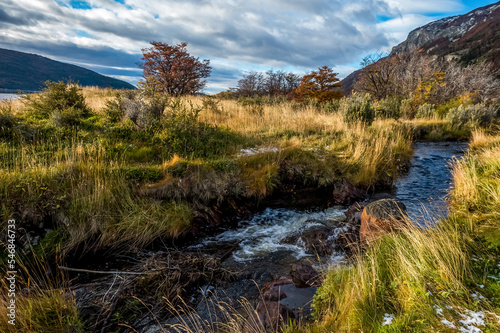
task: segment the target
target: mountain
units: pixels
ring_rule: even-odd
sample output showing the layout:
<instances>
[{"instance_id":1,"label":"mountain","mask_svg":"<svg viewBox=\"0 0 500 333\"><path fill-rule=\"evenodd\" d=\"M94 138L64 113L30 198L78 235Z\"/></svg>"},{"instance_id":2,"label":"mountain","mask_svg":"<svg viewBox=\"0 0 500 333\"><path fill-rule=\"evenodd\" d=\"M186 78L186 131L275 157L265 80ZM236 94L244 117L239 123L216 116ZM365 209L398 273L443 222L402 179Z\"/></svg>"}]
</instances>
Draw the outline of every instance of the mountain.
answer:
<instances>
[{"instance_id":1,"label":"mountain","mask_svg":"<svg viewBox=\"0 0 500 333\"><path fill-rule=\"evenodd\" d=\"M409 33L408 38L403 42L393 48L390 56L400 53L417 51L429 54L456 58L462 61L466 64L480 59L489 60L493 62L500 62L500 1L493 4L476 9L464 15L450 17L435 21L416 29Z\"/></svg>"},{"instance_id":2,"label":"mountain","mask_svg":"<svg viewBox=\"0 0 500 333\"><path fill-rule=\"evenodd\" d=\"M455 59L466 65L480 61L487 61L493 65L493 69L500 70L500 1L490 5L478 8L466 14L445 18L435 21L411 31L406 40L394 47L388 57L383 58L378 61L384 61L403 53L417 53L443 57L448 60ZM351 92L361 72L360 70L352 73L342 81L343 90L347 94Z\"/></svg>"},{"instance_id":3,"label":"mountain","mask_svg":"<svg viewBox=\"0 0 500 333\"><path fill-rule=\"evenodd\" d=\"M45 81L66 81L70 78L73 82L77 82L82 86L89 86L110 87L118 89L135 89L135 87L127 82L102 75L90 70L77 66L56 61L35 54L31 54L5 49L0 49L0 88L5 90L38 91L42 89Z\"/></svg>"}]
</instances>

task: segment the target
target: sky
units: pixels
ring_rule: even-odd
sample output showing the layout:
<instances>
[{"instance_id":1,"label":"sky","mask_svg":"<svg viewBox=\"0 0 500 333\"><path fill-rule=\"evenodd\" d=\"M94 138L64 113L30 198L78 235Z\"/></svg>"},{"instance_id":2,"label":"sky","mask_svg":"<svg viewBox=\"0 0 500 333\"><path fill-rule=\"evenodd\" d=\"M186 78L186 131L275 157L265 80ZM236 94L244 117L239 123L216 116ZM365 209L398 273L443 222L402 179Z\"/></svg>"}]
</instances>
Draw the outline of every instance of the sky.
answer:
<instances>
[{"instance_id":1,"label":"sky","mask_svg":"<svg viewBox=\"0 0 500 333\"><path fill-rule=\"evenodd\" d=\"M0 48L38 54L60 61L74 64L135 84L142 78L142 72L137 65L141 60L141 49L149 47L152 40L172 44L187 42L190 54L201 59L209 59L213 70L205 89L205 93L215 93L236 86L239 79L251 71L282 70L299 74L304 74L325 65L332 67L342 78L359 68L359 63L364 56L377 52L390 52L391 48L406 39L410 31L436 19L466 13L476 8L496 2L483 0L252 0L81 0L1 0L0 5Z\"/></svg>"}]
</instances>

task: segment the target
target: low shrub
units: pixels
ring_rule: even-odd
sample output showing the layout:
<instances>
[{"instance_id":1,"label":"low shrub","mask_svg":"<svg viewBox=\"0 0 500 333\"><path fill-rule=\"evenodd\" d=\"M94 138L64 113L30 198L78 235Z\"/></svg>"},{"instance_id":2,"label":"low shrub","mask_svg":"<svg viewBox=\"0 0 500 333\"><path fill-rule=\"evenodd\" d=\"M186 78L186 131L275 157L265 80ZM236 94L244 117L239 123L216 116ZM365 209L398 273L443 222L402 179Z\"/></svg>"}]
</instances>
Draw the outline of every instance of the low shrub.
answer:
<instances>
[{"instance_id":1,"label":"low shrub","mask_svg":"<svg viewBox=\"0 0 500 333\"><path fill-rule=\"evenodd\" d=\"M380 109L378 114L376 114L382 118L387 118L398 119L400 116L401 99L399 97L395 96L391 96L384 99L380 100L378 104Z\"/></svg>"},{"instance_id":2,"label":"low shrub","mask_svg":"<svg viewBox=\"0 0 500 333\"><path fill-rule=\"evenodd\" d=\"M432 118L435 112L435 108L434 105L426 103L424 103L418 107L417 112L415 116L415 118Z\"/></svg>"},{"instance_id":3,"label":"low shrub","mask_svg":"<svg viewBox=\"0 0 500 333\"><path fill-rule=\"evenodd\" d=\"M497 107L492 106L488 106L484 104L477 104L473 105L461 105L455 108L450 109L446 117L447 121L451 124L452 127L456 129L461 128L465 126L475 127L476 126L485 126L491 123L494 119L498 117L499 112Z\"/></svg>"},{"instance_id":4,"label":"low shrub","mask_svg":"<svg viewBox=\"0 0 500 333\"><path fill-rule=\"evenodd\" d=\"M351 122L360 121L366 123L370 125L373 121L375 117L375 110L373 104L373 100L369 94L361 95L355 94L350 97L342 99L340 108L343 114L343 117L346 122Z\"/></svg>"},{"instance_id":5,"label":"low shrub","mask_svg":"<svg viewBox=\"0 0 500 333\"><path fill-rule=\"evenodd\" d=\"M56 126L74 126L79 124L82 118L90 115L90 110L85 103L85 99L80 88L75 84L71 83L67 84L62 81L57 82L45 82L46 87L42 93L38 95L29 95L25 97L25 101L35 118L44 119L50 118Z\"/></svg>"},{"instance_id":6,"label":"low shrub","mask_svg":"<svg viewBox=\"0 0 500 333\"><path fill-rule=\"evenodd\" d=\"M413 98L409 98L401 101L400 110L400 114L402 118L407 119L413 119L415 116L417 112L417 106L414 101Z\"/></svg>"}]
</instances>

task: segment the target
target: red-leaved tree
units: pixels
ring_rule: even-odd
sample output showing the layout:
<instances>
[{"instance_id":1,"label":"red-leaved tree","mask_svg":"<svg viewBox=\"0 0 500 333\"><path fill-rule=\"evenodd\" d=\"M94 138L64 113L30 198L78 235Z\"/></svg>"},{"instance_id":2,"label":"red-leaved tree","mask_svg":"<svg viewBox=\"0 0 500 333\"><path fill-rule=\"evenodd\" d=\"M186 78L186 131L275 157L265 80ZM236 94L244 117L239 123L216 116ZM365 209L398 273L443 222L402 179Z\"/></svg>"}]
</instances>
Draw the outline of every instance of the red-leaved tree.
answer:
<instances>
[{"instance_id":1,"label":"red-leaved tree","mask_svg":"<svg viewBox=\"0 0 500 333\"><path fill-rule=\"evenodd\" d=\"M318 68L318 71L313 71L303 77L299 86L295 91L296 97L297 100L302 101L307 98L318 100L320 102L330 101L334 99L342 98L341 85L337 77L338 73L334 73L332 69L327 66L322 67Z\"/></svg>"},{"instance_id":2,"label":"red-leaved tree","mask_svg":"<svg viewBox=\"0 0 500 333\"><path fill-rule=\"evenodd\" d=\"M176 96L190 94L196 94L205 86L206 81L202 79L210 76L212 68L209 64L210 60L200 60L189 54L186 49L187 43L185 42L173 46L165 43L157 42L151 42L152 47L143 49L143 75L147 82L153 82L157 89L161 92Z\"/></svg>"}]
</instances>

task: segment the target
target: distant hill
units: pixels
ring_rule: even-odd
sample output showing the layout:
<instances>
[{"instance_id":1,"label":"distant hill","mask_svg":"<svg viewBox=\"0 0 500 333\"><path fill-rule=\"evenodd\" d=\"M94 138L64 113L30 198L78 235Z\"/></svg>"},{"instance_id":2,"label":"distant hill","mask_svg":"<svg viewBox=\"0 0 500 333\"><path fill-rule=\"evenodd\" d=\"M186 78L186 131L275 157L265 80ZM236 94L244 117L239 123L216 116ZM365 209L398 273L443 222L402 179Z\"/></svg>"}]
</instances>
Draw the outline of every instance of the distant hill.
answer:
<instances>
[{"instance_id":1,"label":"distant hill","mask_svg":"<svg viewBox=\"0 0 500 333\"><path fill-rule=\"evenodd\" d=\"M77 82L82 86L97 86L105 88L108 87L119 89L135 89L135 87L127 82L102 75L88 69L77 66L56 61L50 59L39 55L26 53L4 49L0 49L0 90L4 90L38 91L42 89L45 81L66 81L70 78L73 82Z\"/></svg>"},{"instance_id":2,"label":"distant hill","mask_svg":"<svg viewBox=\"0 0 500 333\"><path fill-rule=\"evenodd\" d=\"M478 8L466 14L445 18L435 21L411 31L406 40L393 48L389 56L379 61L384 61L401 53L417 52L421 54L443 57L447 59L455 59L466 65L480 61L487 61L492 64L494 69L500 70L500 1L490 5ZM350 93L361 71L359 70L352 73L342 81L342 86L345 93Z\"/></svg>"}]
</instances>

